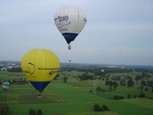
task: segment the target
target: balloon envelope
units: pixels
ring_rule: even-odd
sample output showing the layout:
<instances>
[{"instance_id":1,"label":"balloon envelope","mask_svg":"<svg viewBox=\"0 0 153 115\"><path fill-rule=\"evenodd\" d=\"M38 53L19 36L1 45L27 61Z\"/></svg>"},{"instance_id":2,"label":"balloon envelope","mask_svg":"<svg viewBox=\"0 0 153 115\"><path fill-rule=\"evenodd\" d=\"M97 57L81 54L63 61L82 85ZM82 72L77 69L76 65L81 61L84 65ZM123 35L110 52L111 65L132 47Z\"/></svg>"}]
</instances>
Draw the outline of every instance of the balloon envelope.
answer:
<instances>
[{"instance_id":1,"label":"balloon envelope","mask_svg":"<svg viewBox=\"0 0 153 115\"><path fill-rule=\"evenodd\" d=\"M82 10L76 7L67 6L59 8L59 11L58 9L54 16L54 21L56 26L60 32L64 37L66 41L68 44L72 41L74 40L84 27L87 21L85 16Z\"/></svg>"},{"instance_id":2,"label":"balloon envelope","mask_svg":"<svg viewBox=\"0 0 153 115\"><path fill-rule=\"evenodd\" d=\"M10 83L6 81L2 83L2 86L4 90L6 90L10 87Z\"/></svg>"},{"instance_id":3,"label":"balloon envelope","mask_svg":"<svg viewBox=\"0 0 153 115\"><path fill-rule=\"evenodd\" d=\"M25 54L22 59L21 64L22 71L24 72L25 76L31 83L35 88L37 90L40 92L42 92L45 87L52 81L58 72L60 67L59 60L56 54L53 52L49 50L43 49L33 49Z\"/></svg>"}]
</instances>

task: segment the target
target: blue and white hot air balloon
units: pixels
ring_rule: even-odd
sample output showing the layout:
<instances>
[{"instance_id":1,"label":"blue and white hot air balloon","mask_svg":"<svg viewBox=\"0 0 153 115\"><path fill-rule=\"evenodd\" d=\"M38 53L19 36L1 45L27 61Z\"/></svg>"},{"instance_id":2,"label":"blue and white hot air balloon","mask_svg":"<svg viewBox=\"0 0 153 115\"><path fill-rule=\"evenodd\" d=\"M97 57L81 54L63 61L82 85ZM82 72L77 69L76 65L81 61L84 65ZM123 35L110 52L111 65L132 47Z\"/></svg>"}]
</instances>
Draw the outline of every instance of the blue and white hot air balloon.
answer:
<instances>
[{"instance_id":1,"label":"blue and white hot air balloon","mask_svg":"<svg viewBox=\"0 0 153 115\"><path fill-rule=\"evenodd\" d=\"M65 6L60 8L59 8L55 14L54 17L54 21L57 28L63 36L68 44L68 49L71 49L70 43L75 40L75 39L82 30L86 24L87 20L83 12L80 8L69 6Z\"/></svg>"}]
</instances>

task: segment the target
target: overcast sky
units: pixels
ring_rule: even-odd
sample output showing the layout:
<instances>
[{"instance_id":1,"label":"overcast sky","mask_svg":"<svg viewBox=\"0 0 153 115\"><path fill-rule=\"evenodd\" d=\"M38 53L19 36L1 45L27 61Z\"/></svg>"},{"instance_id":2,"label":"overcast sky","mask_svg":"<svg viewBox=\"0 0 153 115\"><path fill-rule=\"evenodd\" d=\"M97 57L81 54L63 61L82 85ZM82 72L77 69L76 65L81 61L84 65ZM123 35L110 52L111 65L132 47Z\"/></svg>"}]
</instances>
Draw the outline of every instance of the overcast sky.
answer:
<instances>
[{"instance_id":1,"label":"overcast sky","mask_svg":"<svg viewBox=\"0 0 153 115\"><path fill-rule=\"evenodd\" d=\"M108 64L149 65L153 65L153 0L0 0L0 60L15 60L20 61L26 52L32 49L39 48L43 48L51 50L57 54L61 62L67 62L70 57L74 63L85 63ZM67 50L67 44L65 40L56 27L54 23L54 14L59 7L64 5L75 5L79 7L83 10L87 17L87 22L85 27L82 31L77 37L71 44L72 50L70 51Z\"/></svg>"}]
</instances>

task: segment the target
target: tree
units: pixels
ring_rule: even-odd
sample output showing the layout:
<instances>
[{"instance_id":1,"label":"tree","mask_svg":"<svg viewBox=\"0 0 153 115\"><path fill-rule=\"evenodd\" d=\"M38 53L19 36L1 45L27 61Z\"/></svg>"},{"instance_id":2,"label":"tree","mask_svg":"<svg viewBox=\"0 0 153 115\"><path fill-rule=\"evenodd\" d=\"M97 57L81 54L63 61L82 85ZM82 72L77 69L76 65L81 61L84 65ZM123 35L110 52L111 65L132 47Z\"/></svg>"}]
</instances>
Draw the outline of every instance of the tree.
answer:
<instances>
[{"instance_id":1,"label":"tree","mask_svg":"<svg viewBox=\"0 0 153 115\"><path fill-rule=\"evenodd\" d=\"M143 93L144 84L143 86L142 83L140 87L141 93Z\"/></svg>"},{"instance_id":2,"label":"tree","mask_svg":"<svg viewBox=\"0 0 153 115\"><path fill-rule=\"evenodd\" d=\"M97 104L95 104L93 109L95 110L93 111L99 111L99 105Z\"/></svg>"},{"instance_id":3,"label":"tree","mask_svg":"<svg viewBox=\"0 0 153 115\"><path fill-rule=\"evenodd\" d=\"M130 78L127 82L127 86L130 87L134 86L134 81L131 79Z\"/></svg>"},{"instance_id":4,"label":"tree","mask_svg":"<svg viewBox=\"0 0 153 115\"><path fill-rule=\"evenodd\" d=\"M139 94L139 97L144 98L145 98L145 94L143 92Z\"/></svg>"},{"instance_id":5,"label":"tree","mask_svg":"<svg viewBox=\"0 0 153 115\"><path fill-rule=\"evenodd\" d=\"M100 106L97 104L95 104L93 108L93 109L95 112L106 111L110 110L109 107L104 104L101 106Z\"/></svg>"},{"instance_id":6,"label":"tree","mask_svg":"<svg viewBox=\"0 0 153 115\"><path fill-rule=\"evenodd\" d=\"M137 82L143 78L141 75L137 75L135 78L136 82Z\"/></svg>"},{"instance_id":7,"label":"tree","mask_svg":"<svg viewBox=\"0 0 153 115\"><path fill-rule=\"evenodd\" d=\"M117 82L115 80L113 83L114 91L115 91L118 86Z\"/></svg>"},{"instance_id":8,"label":"tree","mask_svg":"<svg viewBox=\"0 0 153 115\"><path fill-rule=\"evenodd\" d=\"M145 72L142 72L141 75L143 78L147 75L146 74Z\"/></svg>"},{"instance_id":9,"label":"tree","mask_svg":"<svg viewBox=\"0 0 153 115\"><path fill-rule=\"evenodd\" d=\"M32 109L29 110L29 115L36 115L36 111Z\"/></svg>"},{"instance_id":10,"label":"tree","mask_svg":"<svg viewBox=\"0 0 153 115\"><path fill-rule=\"evenodd\" d=\"M113 81L109 81L109 86L113 86Z\"/></svg>"},{"instance_id":11,"label":"tree","mask_svg":"<svg viewBox=\"0 0 153 115\"><path fill-rule=\"evenodd\" d=\"M63 77L64 84L65 83L67 83L68 77L64 76L66 77Z\"/></svg>"},{"instance_id":12,"label":"tree","mask_svg":"<svg viewBox=\"0 0 153 115\"><path fill-rule=\"evenodd\" d=\"M105 84L109 86L109 91L112 91L112 85L114 87L114 91L115 89L117 86L118 85L115 86L113 81L106 79L106 80Z\"/></svg>"},{"instance_id":13,"label":"tree","mask_svg":"<svg viewBox=\"0 0 153 115\"><path fill-rule=\"evenodd\" d=\"M0 115L13 115L13 112L12 112L7 104L0 104Z\"/></svg>"},{"instance_id":14,"label":"tree","mask_svg":"<svg viewBox=\"0 0 153 115\"><path fill-rule=\"evenodd\" d=\"M116 95L112 97L114 98L112 99L117 100L124 99L124 97L119 95Z\"/></svg>"},{"instance_id":15,"label":"tree","mask_svg":"<svg viewBox=\"0 0 153 115\"><path fill-rule=\"evenodd\" d=\"M38 109L37 111L37 115L42 115L42 110Z\"/></svg>"},{"instance_id":16,"label":"tree","mask_svg":"<svg viewBox=\"0 0 153 115\"><path fill-rule=\"evenodd\" d=\"M128 93L127 98L131 98L131 95L129 94Z\"/></svg>"},{"instance_id":17,"label":"tree","mask_svg":"<svg viewBox=\"0 0 153 115\"><path fill-rule=\"evenodd\" d=\"M81 75L83 76L80 76L80 79L83 80L88 80L89 75L88 72L86 72Z\"/></svg>"},{"instance_id":18,"label":"tree","mask_svg":"<svg viewBox=\"0 0 153 115\"><path fill-rule=\"evenodd\" d=\"M120 83L121 86L125 86L126 85L126 81L125 80L121 80Z\"/></svg>"},{"instance_id":19,"label":"tree","mask_svg":"<svg viewBox=\"0 0 153 115\"><path fill-rule=\"evenodd\" d=\"M101 92L102 90L102 89L99 85L96 89L96 91L97 91Z\"/></svg>"}]
</instances>

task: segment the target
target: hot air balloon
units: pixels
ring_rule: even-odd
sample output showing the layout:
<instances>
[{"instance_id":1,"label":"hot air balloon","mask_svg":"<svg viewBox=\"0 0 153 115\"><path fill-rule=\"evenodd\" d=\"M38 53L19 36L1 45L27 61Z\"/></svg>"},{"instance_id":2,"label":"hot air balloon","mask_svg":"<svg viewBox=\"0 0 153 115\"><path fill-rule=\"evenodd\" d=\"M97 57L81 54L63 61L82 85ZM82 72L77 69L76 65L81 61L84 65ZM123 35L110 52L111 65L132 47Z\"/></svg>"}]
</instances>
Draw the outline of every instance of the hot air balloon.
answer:
<instances>
[{"instance_id":1,"label":"hot air balloon","mask_svg":"<svg viewBox=\"0 0 153 115\"><path fill-rule=\"evenodd\" d=\"M69 62L71 62L71 58L69 58Z\"/></svg>"},{"instance_id":2,"label":"hot air balloon","mask_svg":"<svg viewBox=\"0 0 153 115\"><path fill-rule=\"evenodd\" d=\"M70 43L75 40L75 39L82 30L84 27L87 21L87 20L82 10L76 7L66 6L64 7L62 7L58 9L54 16L54 21L57 28L63 36L64 37L66 41L69 46L68 47L69 51L71 48L71 47Z\"/></svg>"},{"instance_id":3,"label":"hot air balloon","mask_svg":"<svg viewBox=\"0 0 153 115\"><path fill-rule=\"evenodd\" d=\"M11 84L7 81L6 81L2 83L2 86L5 92L6 91L9 89L10 85Z\"/></svg>"},{"instance_id":4,"label":"hot air balloon","mask_svg":"<svg viewBox=\"0 0 153 115\"><path fill-rule=\"evenodd\" d=\"M34 87L37 90L41 93L44 89L54 78L57 74L59 70L60 65L59 62L58 56L53 52L49 50L45 49L35 49L31 50L24 55L21 62L21 67L24 74L27 79Z\"/></svg>"}]
</instances>

